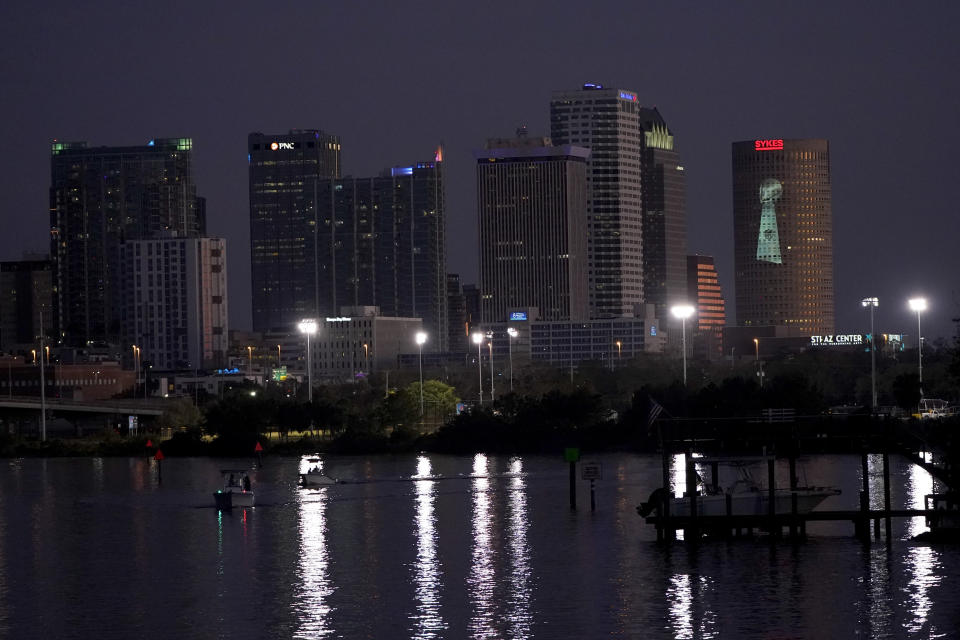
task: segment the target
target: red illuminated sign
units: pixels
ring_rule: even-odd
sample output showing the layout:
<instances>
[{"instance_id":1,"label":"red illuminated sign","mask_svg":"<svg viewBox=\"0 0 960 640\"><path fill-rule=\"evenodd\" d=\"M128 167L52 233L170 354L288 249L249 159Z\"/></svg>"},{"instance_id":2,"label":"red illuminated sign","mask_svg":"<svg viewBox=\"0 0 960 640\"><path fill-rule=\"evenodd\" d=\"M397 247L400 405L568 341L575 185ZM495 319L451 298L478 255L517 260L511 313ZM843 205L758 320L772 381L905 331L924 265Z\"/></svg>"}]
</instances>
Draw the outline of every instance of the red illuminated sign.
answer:
<instances>
[{"instance_id":1,"label":"red illuminated sign","mask_svg":"<svg viewBox=\"0 0 960 640\"><path fill-rule=\"evenodd\" d=\"M755 151L778 150L783 150L783 139L770 139L768 140L755 140Z\"/></svg>"}]
</instances>

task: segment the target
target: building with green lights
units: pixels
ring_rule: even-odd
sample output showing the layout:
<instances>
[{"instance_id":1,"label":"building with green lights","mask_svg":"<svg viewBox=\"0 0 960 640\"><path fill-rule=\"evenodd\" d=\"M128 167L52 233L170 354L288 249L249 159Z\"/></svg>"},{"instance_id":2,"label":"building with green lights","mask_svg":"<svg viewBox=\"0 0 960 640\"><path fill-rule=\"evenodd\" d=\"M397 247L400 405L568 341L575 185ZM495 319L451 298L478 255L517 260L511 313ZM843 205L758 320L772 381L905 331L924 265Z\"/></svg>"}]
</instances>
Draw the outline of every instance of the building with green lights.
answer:
<instances>
[{"instance_id":1,"label":"building with green lights","mask_svg":"<svg viewBox=\"0 0 960 640\"><path fill-rule=\"evenodd\" d=\"M732 149L736 308L737 326L786 327L790 335L826 335L835 332L831 173L828 141L823 139L759 139L732 143Z\"/></svg>"},{"instance_id":2,"label":"building with green lights","mask_svg":"<svg viewBox=\"0 0 960 640\"><path fill-rule=\"evenodd\" d=\"M88 147L86 142L53 142L51 148L50 224L53 280L53 325L63 345L82 346L90 342L118 342L121 335L121 304L123 271L120 260L120 248L124 241L148 239L173 231L182 237L196 237L205 234L204 202L197 196L192 169L192 140L188 138L156 138L143 145L118 147Z\"/></svg>"}]
</instances>

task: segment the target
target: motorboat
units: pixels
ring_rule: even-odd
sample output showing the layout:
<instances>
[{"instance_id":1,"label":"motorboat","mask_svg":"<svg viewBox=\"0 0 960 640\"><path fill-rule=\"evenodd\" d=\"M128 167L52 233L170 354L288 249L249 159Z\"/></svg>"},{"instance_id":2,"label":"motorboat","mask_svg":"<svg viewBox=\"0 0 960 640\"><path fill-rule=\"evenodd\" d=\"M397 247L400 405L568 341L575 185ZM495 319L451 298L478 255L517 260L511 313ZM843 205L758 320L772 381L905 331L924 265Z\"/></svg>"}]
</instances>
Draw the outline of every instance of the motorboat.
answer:
<instances>
[{"instance_id":1,"label":"motorboat","mask_svg":"<svg viewBox=\"0 0 960 640\"><path fill-rule=\"evenodd\" d=\"M221 471L223 478L223 487L213 494L216 507L221 510L230 509L234 507L253 507L255 502L255 495L251 487L250 475L246 469L226 469Z\"/></svg>"},{"instance_id":2,"label":"motorboat","mask_svg":"<svg viewBox=\"0 0 960 640\"><path fill-rule=\"evenodd\" d=\"M698 517L737 515L768 515L770 511L770 491L756 483L745 466L741 466L738 479L731 485L724 488L703 484L703 490L695 495L695 512ZM796 505L796 513L803 514L811 511L828 498L840 494L841 490L834 487L801 486L794 488L775 488L773 492L774 514L794 514L794 500ZM638 513L645 518L656 511L662 513L669 499L669 515L674 516L691 516L691 496L671 497L664 488L654 490L648 501L637 506Z\"/></svg>"},{"instance_id":3,"label":"motorboat","mask_svg":"<svg viewBox=\"0 0 960 640\"><path fill-rule=\"evenodd\" d=\"M319 471L311 470L305 473L301 474L301 483L306 487L331 485L337 483L337 480L326 475Z\"/></svg>"}]
</instances>

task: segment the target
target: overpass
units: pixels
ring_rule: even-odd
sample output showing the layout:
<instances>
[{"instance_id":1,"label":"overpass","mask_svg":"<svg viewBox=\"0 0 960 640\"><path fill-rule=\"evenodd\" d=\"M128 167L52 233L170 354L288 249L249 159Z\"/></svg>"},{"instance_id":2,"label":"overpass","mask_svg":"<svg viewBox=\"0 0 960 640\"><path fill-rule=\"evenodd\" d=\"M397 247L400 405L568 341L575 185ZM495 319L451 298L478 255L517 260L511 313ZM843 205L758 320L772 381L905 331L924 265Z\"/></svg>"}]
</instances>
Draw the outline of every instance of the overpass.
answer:
<instances>
[{"instance_id":1,"label":"overpass","mask_svg":"<svg viewBox=\"0 0 960 640\"><path fill-rule=\"evenodd\" d=\"M168 399L135 399L127 398L103 400L77 400L57 398L47 398L45 402L47 412L68 413L91 413L105 415L131 415L156 417L162 415L170 403ZM7 409L33 410L39 412L41 408L41 401L39 397L0 397L0 411Z\"/></svg>"}]
</instances>

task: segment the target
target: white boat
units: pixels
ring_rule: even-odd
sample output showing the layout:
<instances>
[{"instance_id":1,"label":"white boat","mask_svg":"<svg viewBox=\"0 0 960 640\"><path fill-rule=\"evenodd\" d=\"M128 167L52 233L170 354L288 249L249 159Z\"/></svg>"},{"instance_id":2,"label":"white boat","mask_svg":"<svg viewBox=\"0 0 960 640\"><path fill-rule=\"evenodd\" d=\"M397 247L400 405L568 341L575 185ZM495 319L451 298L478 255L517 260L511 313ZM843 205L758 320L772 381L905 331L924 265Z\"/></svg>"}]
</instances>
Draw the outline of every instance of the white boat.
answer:
<instances>
[{"instance_id":1,"label":"white boat","mask_svg":"<svg viewBox=\"0 0 960 640\"><path fill-rule=\"evenodd\" d=\"M740 466L740 478L727 488L706 487L707 491L694 495L696 516L755 515L766 515L770 513L770 491L754 482L745 466ZM775 514L793 514L794 495L796 497L796 513L801 514L810 512L826 499L841 493L840 489L833 487L802 486L794 489L784 488L775 488L773 494ZM651 495L648 501L637 507L638 513L645 518L656 511L662 512L667 499L669 499L669 515L674 516L691 516L691 500L690 496L678 497L668 496L665 489L657 489Z\"/></svg>"},{"instance_id":2,"label":"white boat","mask_svg":"<svg viewBox=\"0 0 960 640\"><path fill-rule=\"evenodd\" d=\"M244 469L228 469L220 471L223 477L223 488L213 493L216 507L221 510L237 507L253 507L255 502L255 495L252 489L248 471Z\"/></svg>"},{"instance_id":3,"label":"white boat","mask_svg":"<svg viewBox=\"0 0 960 640\"><path fill-rule=\"evenodd\" d=\"M309 471L306 473L300 474L302 484L307 487L314 486L322 486L336 484L336 479L330 477L319 471Z\"/></svg>"}]
</instances>

